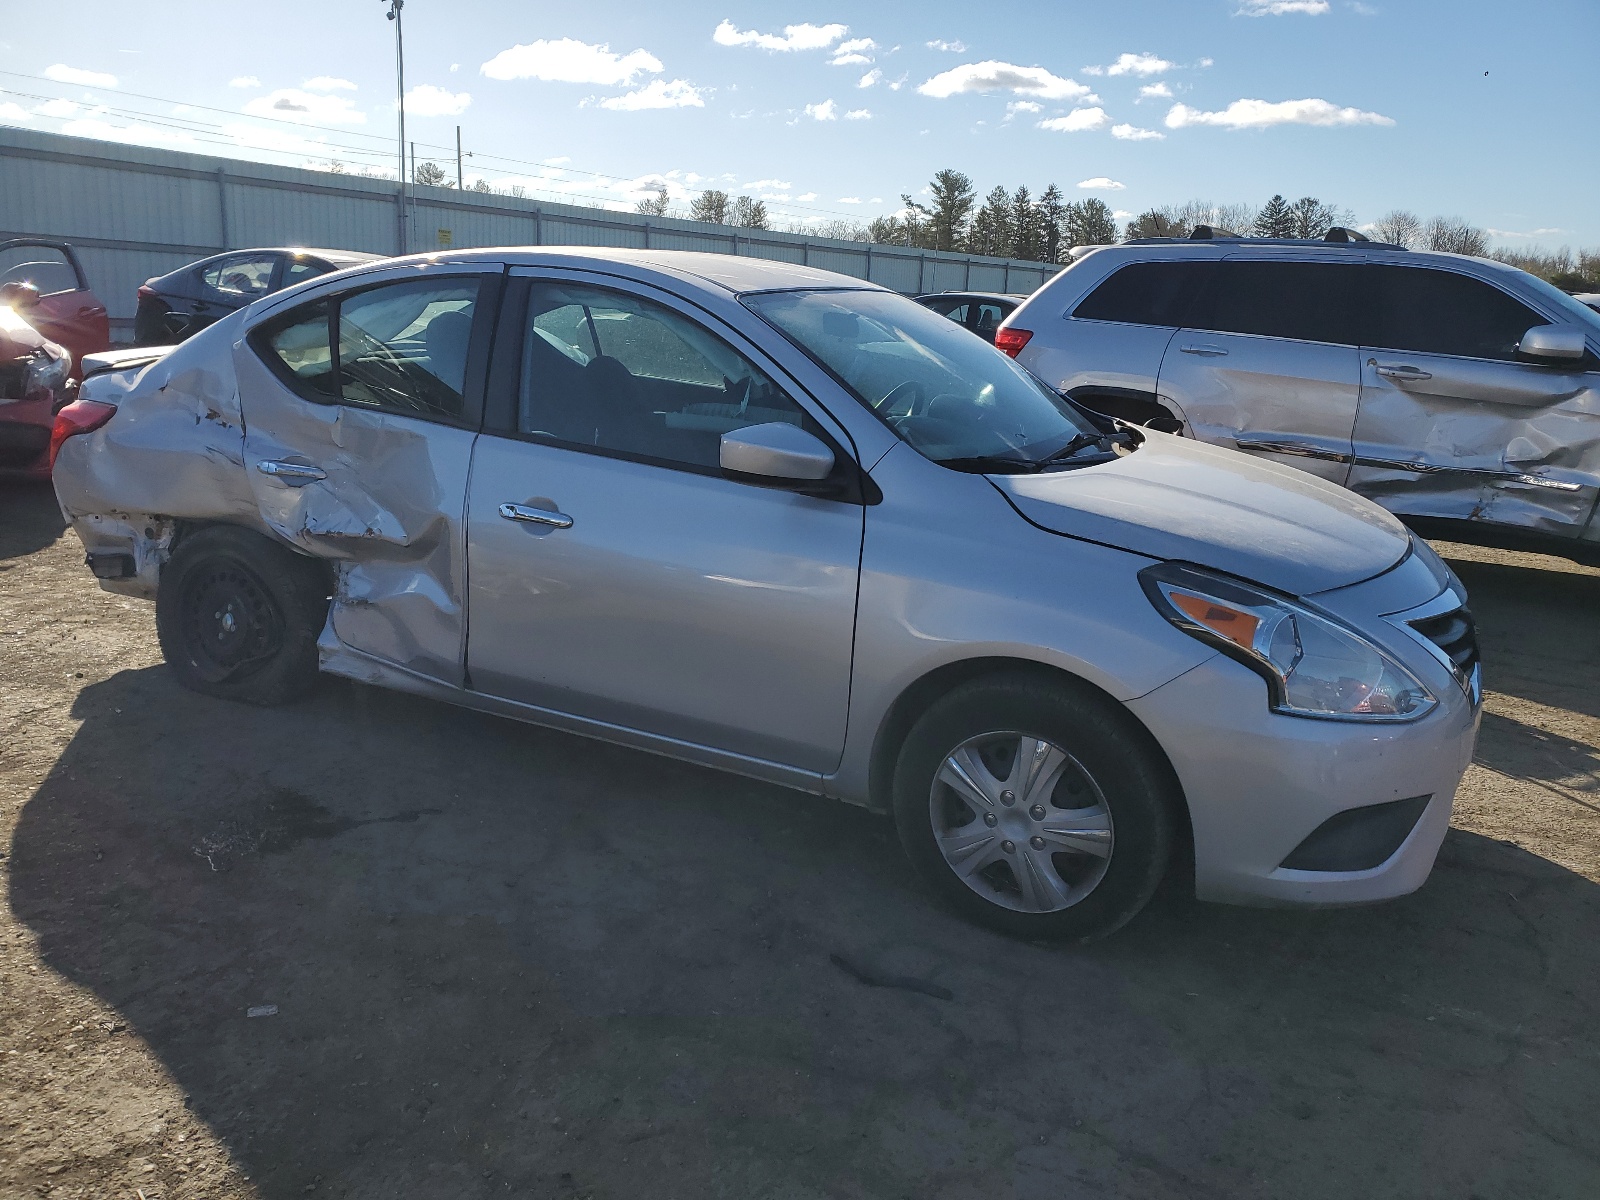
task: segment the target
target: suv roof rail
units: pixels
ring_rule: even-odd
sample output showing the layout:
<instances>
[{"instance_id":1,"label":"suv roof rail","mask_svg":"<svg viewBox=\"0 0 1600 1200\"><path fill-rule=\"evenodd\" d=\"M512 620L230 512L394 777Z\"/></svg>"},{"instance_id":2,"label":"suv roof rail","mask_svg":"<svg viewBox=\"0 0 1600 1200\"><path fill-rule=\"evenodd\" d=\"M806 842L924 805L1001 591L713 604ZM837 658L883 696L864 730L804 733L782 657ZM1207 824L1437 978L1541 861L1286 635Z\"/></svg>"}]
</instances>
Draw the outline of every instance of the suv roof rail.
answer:
<instances>
[{"instance_id":1,"label":"suv roof rail","mask_svg":"<svg viewBox=\"0 0 1600 1200\"><path fill-rule=\"evenodd\" d=\"M1372 241L1357 231L1337 227L1321 238L1309 239L1257 237L1220 232L1199 225L1188 237L1153 237L1129 239L1122 245L1181 245L1197 240L1213 241L1231 245L1313 247L1320 248L1345 247L1353 249L1375 249L1405 251L1407 247L1394 243ZM1209 232L1200 233L1203 228ZM1334 237L1335 232L1342 236Z\"/></svg>"},{"instance_id":2,"label":"suv roof rail","mask_svg":"<svg viewBox=\"0 0 1600 1200\"><path fill-rule=\"evenodd\" d=\"M1237 239L1241 236L1225 229L1221 229L1205 224L1196 224L1188 236L1190 240L1220 240Z\"/></svg>"}]
</instances>

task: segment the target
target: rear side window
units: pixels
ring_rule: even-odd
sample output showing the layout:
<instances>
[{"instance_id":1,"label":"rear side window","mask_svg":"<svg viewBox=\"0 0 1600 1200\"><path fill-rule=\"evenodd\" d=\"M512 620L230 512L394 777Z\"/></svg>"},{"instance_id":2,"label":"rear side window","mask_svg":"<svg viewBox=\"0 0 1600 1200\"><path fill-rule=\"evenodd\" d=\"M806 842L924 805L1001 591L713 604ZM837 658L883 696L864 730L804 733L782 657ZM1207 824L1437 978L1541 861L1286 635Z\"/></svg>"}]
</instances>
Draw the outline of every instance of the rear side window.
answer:
<instances>
[{"instance_id":1,"label":"rear side window","mask_svg":"<svg viewBox=\"0 0 1600 1200\"><path fill-rule=\"evenodd\" d=\"M1515 361L1521 338L1530 328L1549 323L1534 311L1488 283L1456 273L1426 268L1371 265L1370 311L1367 344L1376 347L1446 355Z\"/></svg>"},{"instance_id":2,"label":"rear side window","mask_svg":"<svg viewBox=\"0 0 1600 1200\"><path fill-rule=\"evenodd\" d=\"M283 287L287 288L328 272L331 268L325 264L316 261L303 259L293 259L286 264Z\"/></svg>"},{"instance_id":3,"label":"rear side window","mask_svg":"<svg viewBox=\"0 0 1600 1200\"><path fill-rule=\"evenodd\" d=\"M1072 314L1075 318L1135 324L1177 327L1183 324L1187 306L1215 264L1207 262L1146 262L1130 264L1116 271L1080 302Z\"/></svg>"},{"instance_id":4,"label":"rear side window","mask_svg":"<svg viewBox=\"0 0 1600 1200\"><path fill-rule=\"evenodd\" d=\"M317 403L340 403L425 418L459 421L466 416L466 371L479 283L477 278L437 278L382 285L341 297L300 306L257 328L250 337L254 348L287 386L302 398Z\"/></svg>"},{"instance_id":5,"label":"rear side window","mask_svg":"<svg viewBox=\"0 0 1600 1200\"><path fill-rule=\"evenodd\" d=\"M1363 266L1349 263L1249 261L1226 260L1218 264L1212 287L1188 322L1192 328L1306 341L1354 345L1359 342L1356 320L1357 292Z\"/></svg>"},{"instance_id":6,"label":"rear side window","mask_svg":"<svg viewBox=\"0 0 1600 1200\"><path fill-rule=\"evenodd\" d=\"M209 288L230 300L246 303L268 293L277 258L272 255L232 256L219 261L202 271L202 282Z\"/></svg>"}]
</instances>

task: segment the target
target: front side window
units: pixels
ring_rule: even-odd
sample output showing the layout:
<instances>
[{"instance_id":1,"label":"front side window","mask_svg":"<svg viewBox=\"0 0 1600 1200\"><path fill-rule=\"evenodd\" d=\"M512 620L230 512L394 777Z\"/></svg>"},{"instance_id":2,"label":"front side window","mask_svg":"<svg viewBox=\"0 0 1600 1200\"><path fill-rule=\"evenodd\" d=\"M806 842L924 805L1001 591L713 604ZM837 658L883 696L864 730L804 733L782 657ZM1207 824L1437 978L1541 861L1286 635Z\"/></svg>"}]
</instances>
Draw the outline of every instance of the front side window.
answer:
<instances>
[{"instance_id":1,"label":"front side window","mask_svg":"<svg viewBox=\"0 0 1600 1200\"><path fill-rule=\"evenodd\" d=\"M1462 274L1428 268L1375 265L1367 268L1371 273L1369 329L1366 342L1373 347L1476 358L1515 361L1520 340L1530 328L1549 323L1532 310L1492 285Z\"/></svg>"},{"instance_id":2,"label":"front side window","mask_svg":"<svg viewBox=\"0 0 1600 1200\"><path fill-rule=\"evenodd\" d=\"M1363 268L1360 264L1344 263L1225 260L1217 265L1211 288L1187 322L1190 327L1219 332L1249 334L1295 340L1351 345L1358 344L1355 323L1357 289Z\"/></svg>"},{"instance_id":3,"label":"front side window","mask_svg":"<svg viewBox=\"0 0 1600 1200\"><path fill-rule=\"evenodd\" d=\"M743 427L774 422L805 424L804 411L759 367L701 325L664 306L628 294L585 285L539 281L531 285L523 354L517 430L521 433L670 464L713 471L719 467L721 435Z\"/></svg>"},{"instance_id":4,"label":"front side window","mask_svg":"<svg viewBox=\"0 0 1600 1200\"><path fill-rule=\"evenodd\" d=\"M479 281L475 278L433 278L387 284L297 307L258 327L251 335L252 344L279 376L297 394L316 403L341 403L432 419L461 420L465 415L466 369Z\"/></svg>"},{"instance_id":5,"label":"front side window","mask_svg":"<svg viewBox=\"0 0 1600 1200\"><path fill-rule=\"evenodd\" d=\"M1102 282L1076 306L1071 316L1081 319L1133 324L1176 327L1185 323L1185 314L1190 300L1200 289L1215 263L1201 261L1136 262L1122 267Z\"/></svg>"},{"instance_id":6,"label":"front side window","mask_svg":"<svg viewBox=\"0 0 1600 1200\"><path fill-rule=\"evenodd\" d=\"M821 365L901 438L928 458L962 470L1027 470L1099 433L1089 419L1053 393L1022 367L971 333L910 300L879 290L766 292L744 297L744 303Z\"/></svg>"},{"instance_id":7,"label":"front side window","mask_svg":"<svg viewBox=\"0 0 1600 1200\"><path fill-rule=\"evenodd\" d=\"M207 286L227 299L246 303L267 294L270 289L272 275L277 261L275 256L257 256L232 256L213 264L203 271L202 280Z\"/></svg>"},{"instance_id":8,"label":"front side window","mask_svg":"<svg viewBox=\"0 0 1600 1200\"><path fill-rule=\"evenodd\" d=\"M0 251L0 284L14 282L32 284L42 296L77 290L80 286L75 269L61 250L50 247L24 245L8 247Z\"/></svg>"}]
</instances>

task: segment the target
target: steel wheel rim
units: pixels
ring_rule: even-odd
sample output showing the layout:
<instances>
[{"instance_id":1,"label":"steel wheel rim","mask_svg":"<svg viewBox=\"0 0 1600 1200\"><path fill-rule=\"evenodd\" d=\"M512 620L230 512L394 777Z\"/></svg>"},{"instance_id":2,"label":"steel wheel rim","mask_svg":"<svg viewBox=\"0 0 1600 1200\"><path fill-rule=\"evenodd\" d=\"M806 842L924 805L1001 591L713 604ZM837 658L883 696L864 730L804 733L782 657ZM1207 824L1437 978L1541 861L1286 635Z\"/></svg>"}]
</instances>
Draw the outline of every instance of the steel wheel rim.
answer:
<instances>
[{"instance_id":1,"label":"steel wheel rim","mask_svg":"<svg viewBox=\"0 0 1600 1200\"><path fill-rule=\"evenodd\" d=\"M1021 913L1047 913L1065 910L1084 900L1103 880L1114 849L1114 823L1102 789L1080 760L1048 740L1017 731L995 731L968 738L942 759L930 789L929 812L936 845L953 875L984 900Z\"/></svg>"},{"instance_id":2,"label":"steel wheel rim","mask_svg":"<svg viewBox=\"0 0 1600 1200\"><path fill-rule=\"evenodd\" d=\"M190 584L184 631L190 660L208 681L218 683L245 677L259 671L278 654L283 644L283 621L267 588L253 573L231 562L220 562L201 573Z\"/></svg>"}]
</instances>

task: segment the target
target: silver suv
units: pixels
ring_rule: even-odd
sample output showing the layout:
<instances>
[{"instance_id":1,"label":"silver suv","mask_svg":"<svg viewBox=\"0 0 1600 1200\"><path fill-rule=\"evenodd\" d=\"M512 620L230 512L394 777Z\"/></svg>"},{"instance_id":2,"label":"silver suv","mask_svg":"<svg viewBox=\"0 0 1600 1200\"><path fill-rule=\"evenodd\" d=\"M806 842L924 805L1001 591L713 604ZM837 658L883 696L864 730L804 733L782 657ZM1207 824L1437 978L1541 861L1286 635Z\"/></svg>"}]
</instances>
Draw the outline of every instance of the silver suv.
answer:
<instances>
[{"instance_id":1,"label":"silver suv","mask_svg":"<svg viewBox=\"0 0 1600 1200\"><path fill-rule=\"evenodd\" d=\"M1536 277L1498 262L1369 242L1340 229L1341 242L1225 238L1152 239L1096 250L1064 270L1007 319L996 343L1055 388L1100 412L1270 458L1343 485L1386 507L1426 534L1513 548L1541 549L1581 559L1600 559L1600 522L1594 521L1600 473L1600 315Z\"/></svg>"}]
</instances>

